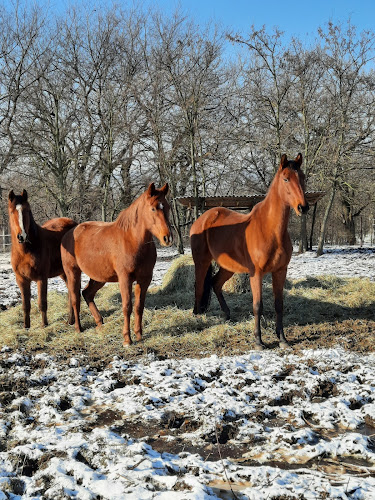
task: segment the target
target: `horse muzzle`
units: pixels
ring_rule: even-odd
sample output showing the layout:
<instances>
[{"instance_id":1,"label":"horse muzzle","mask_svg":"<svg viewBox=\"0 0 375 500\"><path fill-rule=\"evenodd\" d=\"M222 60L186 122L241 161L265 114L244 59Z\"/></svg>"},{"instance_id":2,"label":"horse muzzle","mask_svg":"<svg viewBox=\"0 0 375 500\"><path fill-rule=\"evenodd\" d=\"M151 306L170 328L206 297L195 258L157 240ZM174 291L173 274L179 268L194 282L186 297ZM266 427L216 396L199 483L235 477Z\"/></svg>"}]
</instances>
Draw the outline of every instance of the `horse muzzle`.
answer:
<instances>
[{"instance_id":1,"label":"horse muzzle","mask_svg":"<svg viewBox=\"0 0 375 500\"><path fill-rule=\"evenodd\" d=\"M160 239L160 244L161 242L162 246L168 247L172 245L173 241L173 237L171 233L167 234L169 235L164 235L162 239Z\"/></svg>"}]
</instances>

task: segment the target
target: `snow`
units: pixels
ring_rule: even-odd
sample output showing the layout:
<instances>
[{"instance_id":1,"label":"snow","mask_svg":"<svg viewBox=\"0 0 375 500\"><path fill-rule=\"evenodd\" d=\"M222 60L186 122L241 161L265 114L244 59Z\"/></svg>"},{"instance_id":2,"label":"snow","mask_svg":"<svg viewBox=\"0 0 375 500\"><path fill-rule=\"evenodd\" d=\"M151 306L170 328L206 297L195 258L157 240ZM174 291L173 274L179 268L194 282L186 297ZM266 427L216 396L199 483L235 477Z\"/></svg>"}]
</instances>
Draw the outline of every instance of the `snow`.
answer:
<instances>
[{"instance_id":1,"label":"snow","mask_svg":"<svg viewBox=\"0 0 375 500\"><path fill-rule=\"evenodd\" d=\"M201 359L158 359L151 354L136 362L116 357L103 369L92 365L86 356L76 356L64 361L44 353L32 355L24 351L14 352L4 345L0 352L0 451L0 498L51 499L207 500L221 498L253 499L294 498L374 499L375 492L375 355L355 353L339 348L303 351L297 354L289 351L270 350L220 358L215 355ZM375 278L375 249L331 249L318 259L313 253L293 256L288 271L289 279L326 274ZM0 304L4 307L20 300L9 264L3 256L0 284ZM173 249L159 254L153 282L158 285L176 253ZM56 280L48 285L64 292L65 285Z\"/></svg>"}]
</instances>

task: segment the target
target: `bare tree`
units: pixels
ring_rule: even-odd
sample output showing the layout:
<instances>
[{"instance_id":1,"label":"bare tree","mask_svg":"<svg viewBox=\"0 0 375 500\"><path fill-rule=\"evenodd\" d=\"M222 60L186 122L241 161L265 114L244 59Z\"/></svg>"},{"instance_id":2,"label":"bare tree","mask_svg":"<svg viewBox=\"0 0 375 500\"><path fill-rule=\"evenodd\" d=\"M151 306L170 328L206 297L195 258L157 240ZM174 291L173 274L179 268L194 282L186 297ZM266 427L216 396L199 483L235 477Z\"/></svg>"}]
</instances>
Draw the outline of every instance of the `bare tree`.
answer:
<instances>
[{"instance_id":1,"label":"bare tree","mask_svg":"<svg viewBox=\"0 0 375 500\"><path fill-rule=\"evenodd\" d=\"M326 149L327 162L324 174L328 190L328 200L322 222L317 251L318 255L322 254L327 223L336 193L345 182L351 172L359 167L358 158L373 144L374 120L374 115L371 111L373 104L373 82L367 78L366 68L373 55L375 39L373 33L365 32L358 36L354 27L349 22L346 28L329 23L326 32L321 29L320 34L323 42L325 74L324 82L328 105L331 113L330 118L330 139Z\"/></svg>"}]
</instances>

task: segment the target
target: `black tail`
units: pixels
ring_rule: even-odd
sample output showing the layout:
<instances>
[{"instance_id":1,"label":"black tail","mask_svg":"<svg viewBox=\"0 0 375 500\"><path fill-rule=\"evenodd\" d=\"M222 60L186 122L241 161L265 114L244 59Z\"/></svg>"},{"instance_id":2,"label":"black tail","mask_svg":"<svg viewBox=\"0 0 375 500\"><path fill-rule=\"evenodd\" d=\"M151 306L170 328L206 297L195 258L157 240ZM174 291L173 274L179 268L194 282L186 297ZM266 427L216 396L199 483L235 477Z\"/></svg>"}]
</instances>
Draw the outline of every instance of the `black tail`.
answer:
<instances>
[{"instance_id":1,"label":"black tail","mask_svg":"<svg viewBox=\"0 0 375 500\"><path fill-rule=\"evenodd\" d=\"M200 306L200 309L201 313L205 313L207 311L210 304L211 299L212 287L212 276L213 268L211 263L207 271L204 282L204 286L202 298Z\"/></svg>"}]
</instances>

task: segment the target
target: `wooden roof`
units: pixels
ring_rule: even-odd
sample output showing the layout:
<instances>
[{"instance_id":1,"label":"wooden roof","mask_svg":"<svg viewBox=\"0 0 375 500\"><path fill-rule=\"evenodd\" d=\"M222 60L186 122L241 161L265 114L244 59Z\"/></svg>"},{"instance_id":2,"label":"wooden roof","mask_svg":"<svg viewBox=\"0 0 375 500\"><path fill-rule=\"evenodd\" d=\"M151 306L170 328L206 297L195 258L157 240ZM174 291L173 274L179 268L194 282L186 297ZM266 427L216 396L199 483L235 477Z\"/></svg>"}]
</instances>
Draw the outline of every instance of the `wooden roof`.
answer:
<instances>
[{"instance_id":1,"label":"wooden roof","mask_svg":"<svg viewBox=\"0 0 375 500\"><path fill-rule=\"evenodd\" d=\"M265 198L265 195L252 195L250 196L228 196L206 197L199 197L198 200L200 208L204 210L214 207L222 206L227 208L238 209L247 209L251 208ZM325 192L306 192L306 198L309 204L313 205L319 201L325 194ZM196 205L196 201L195 197L180 197L176 199L182 205L190 208Z\"/></svg>"}]
</instances>

